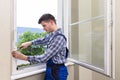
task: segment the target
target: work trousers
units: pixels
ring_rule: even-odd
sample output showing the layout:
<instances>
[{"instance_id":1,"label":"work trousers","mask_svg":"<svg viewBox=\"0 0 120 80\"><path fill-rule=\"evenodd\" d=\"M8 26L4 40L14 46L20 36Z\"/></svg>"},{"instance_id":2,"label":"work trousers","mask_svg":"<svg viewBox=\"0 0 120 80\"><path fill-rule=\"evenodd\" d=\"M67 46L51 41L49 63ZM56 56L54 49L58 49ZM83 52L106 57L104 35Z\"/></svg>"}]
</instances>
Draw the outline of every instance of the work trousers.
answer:
<instances>
[{"instance_id":1,"label":"work trousers","mask_svg":"<svg viewBox=\"0 0 120 80\"><path fill-rule=\"evenodd\" d=\"M67 80L68 73L67 68L64 64L57 65L55 64L53 65L47 65L46 70L45 79L43 80Z\"/></svg>"}]
</instances>

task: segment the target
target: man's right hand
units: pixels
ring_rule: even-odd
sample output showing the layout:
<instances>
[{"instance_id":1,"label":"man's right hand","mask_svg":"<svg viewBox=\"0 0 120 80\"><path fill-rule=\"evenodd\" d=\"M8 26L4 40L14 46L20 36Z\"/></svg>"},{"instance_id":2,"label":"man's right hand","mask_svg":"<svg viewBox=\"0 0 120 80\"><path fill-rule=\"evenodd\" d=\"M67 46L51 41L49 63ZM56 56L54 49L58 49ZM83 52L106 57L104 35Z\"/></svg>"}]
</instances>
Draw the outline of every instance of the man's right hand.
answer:
<instances>
[{"instance_id":1,"label":"man's right hand","mask_svg":"<svg viewBox=\"0 0 120 80\"><path fill-rule=\"evenodd\" d=\"M20 47L20 49L24 49L33 44L31 43L33 42L24 42L26 43L22 43Z\"/></svg>"},{"instance_id":2,"label":"man's right hand","mask_svg":"<svg viewBox=\"0 0 120 80\"><path fill-rule=\"evenodd\" d=\"M13 57L21 60L26 60L27 62L28 58L28 57L22 53L18 51L12 51L12 53L11 53Z\"/></svg>"}]
</instances>

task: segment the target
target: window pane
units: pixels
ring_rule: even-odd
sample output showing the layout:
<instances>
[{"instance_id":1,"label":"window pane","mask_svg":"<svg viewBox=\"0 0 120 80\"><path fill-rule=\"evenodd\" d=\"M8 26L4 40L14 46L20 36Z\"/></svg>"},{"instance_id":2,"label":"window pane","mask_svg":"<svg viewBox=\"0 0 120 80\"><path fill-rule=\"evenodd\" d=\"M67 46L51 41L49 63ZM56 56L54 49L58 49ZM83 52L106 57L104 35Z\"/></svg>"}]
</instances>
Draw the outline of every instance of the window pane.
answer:
<instances>
[{"instance_id":1,"label":"window pane","mask_svg":"<svg viewBox=\"0 0 120 80\"><path fill-rule=\"evenodd\" d=\"M104 69L104 20L105 19L101 18L99 19L98 19L84 23L79 24L75 25L71 25L73 26L69 27L69 32L72 33L68 36L70 36L70 46L71 58L72 58L78 61L84 62L88 64L90 64L97 67Z\"/></svg>"},{"instance_id":2,"label":"window pane","mask_svg":"<svg viewBox=\"0 0 120 80\"><path fill-rule=\"evenodd\" d=\"M49 0L17 0L16 11L16 31L17 29L16 34L17 32L16 36L17 40L16 38L16 44L17 42L16 46L19 47L22 42L31 41L32 39L43 37L44 33L41 25L37 23L39 22L38 21L41 15L43 15L45 13L49 13L55 16L56 20L58 19L58 0L54 0L52 1L53 5L49 4L52 2ZM45 48L41 45L36 45L38 46L31 46L26 50L20 51L22 52L26 55L39 55L43 53ZM28 61L18 60L16 60L17 68L17 69L21 69L22 67L22 69L27 66L28 68L28 65L31 65ZM21 37L22 35L22 39ZM23 38L24 36L24 40ZM32 65L33 66L33 63Z\"/></svg>"},{"instance_id":3,"label":"window pane","mask_svg":"<svg viewBox=\"0 0 120 80\"><path fill-rule=\"evenodd\" d=\"M104 14L104 0L71 0L71 24L79 21L94 17L99 16L105 15Z\"/></svg>"}]
</instances>

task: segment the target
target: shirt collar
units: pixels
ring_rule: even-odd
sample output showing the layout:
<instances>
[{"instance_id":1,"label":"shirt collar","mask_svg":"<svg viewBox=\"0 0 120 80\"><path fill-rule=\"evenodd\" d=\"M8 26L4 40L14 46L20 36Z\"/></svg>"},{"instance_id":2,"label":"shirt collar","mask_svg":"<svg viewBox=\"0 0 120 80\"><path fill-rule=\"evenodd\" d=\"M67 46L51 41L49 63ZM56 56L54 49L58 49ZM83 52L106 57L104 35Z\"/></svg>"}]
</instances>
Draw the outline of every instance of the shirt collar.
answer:
<instances>
[{"instance_id":1,"label":"shirt collar","mask_svg":"<svg viewBox=\"0 0 120 80\"><path fill-rule=\"evenodd\" d=\"M50 33L53 34L62 33L62 29L60 28L59 28L55 31Z\"/></svg>"}]
</instances>

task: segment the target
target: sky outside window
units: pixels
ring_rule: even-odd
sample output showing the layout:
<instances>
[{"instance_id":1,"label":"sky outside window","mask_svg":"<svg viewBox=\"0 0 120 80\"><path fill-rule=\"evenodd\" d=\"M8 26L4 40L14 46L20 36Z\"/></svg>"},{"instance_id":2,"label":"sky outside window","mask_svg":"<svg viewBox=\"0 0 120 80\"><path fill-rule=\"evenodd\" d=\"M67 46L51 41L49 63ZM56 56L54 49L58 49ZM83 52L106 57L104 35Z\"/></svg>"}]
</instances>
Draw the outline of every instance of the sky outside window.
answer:
<instances>
[{"instance_id":1,"label":"sky outside window","mask_svg":"<svg viewBox=\"0 0 120 80\"><path fill-rule=\"evenodd\" d=\"M17 0L17 27L27 27L38 28L42 28L38 23L38 21L41 15L45 13L50 13L55 16L56 19L57 17L58 1L56 0Z\"/></svg>"}]
</instances>

